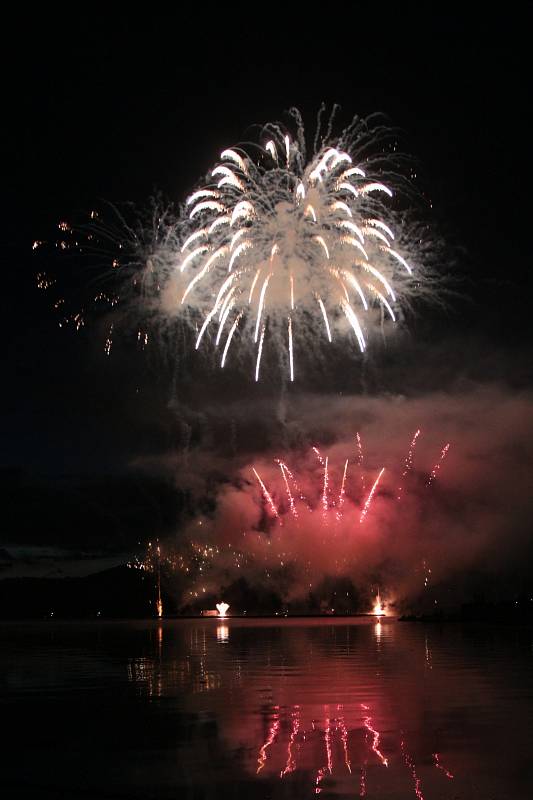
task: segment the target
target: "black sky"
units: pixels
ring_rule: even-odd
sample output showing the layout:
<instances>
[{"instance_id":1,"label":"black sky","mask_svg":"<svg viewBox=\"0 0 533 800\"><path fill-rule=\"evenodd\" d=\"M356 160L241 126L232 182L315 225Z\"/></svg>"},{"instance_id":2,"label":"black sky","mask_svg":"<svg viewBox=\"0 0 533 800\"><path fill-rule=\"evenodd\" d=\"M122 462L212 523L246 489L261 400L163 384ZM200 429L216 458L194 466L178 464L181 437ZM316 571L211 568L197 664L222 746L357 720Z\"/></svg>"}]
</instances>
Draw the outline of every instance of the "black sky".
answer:
<instances>
[{"instance_id":1,"label":"black sky","mask_svg":"<svg viewBox=\"0 0 533 800\"><path fill-rule=\"evenodd\" d=\"M528 54L525 42L527 4L517 4L465 18L464 7L405 5L382 9L354 3L288 18L283 10L268 12L265 6L199 11L194 19L189 10L153 13L90 10L43 14L15 22L5 34L4 197L3 333L2 466L35 475L103 475L124 470L136 454L164 448L179 438L179 426L168 403L171 392L167 380L133 367L129 359L111 365L88 332L77 337L59 330L45 298L36 288L32 240L49 237L57 223L104 200L143 202L157 188L174 200L181 201L221 148L247 137L250 125L282 117L285 110L296 104L311 123L322 100L342 105L341 121L380 110L405 132L407 147L419 160L438 226L448 240L467 295L446 317L433 316L420 327L425 342L460 371L468 359L484 373L499 369L498 377L530 385L528 362L532 328L525 298L530 271L528 162L529 150Z\"/></svg>"}]
</instances>

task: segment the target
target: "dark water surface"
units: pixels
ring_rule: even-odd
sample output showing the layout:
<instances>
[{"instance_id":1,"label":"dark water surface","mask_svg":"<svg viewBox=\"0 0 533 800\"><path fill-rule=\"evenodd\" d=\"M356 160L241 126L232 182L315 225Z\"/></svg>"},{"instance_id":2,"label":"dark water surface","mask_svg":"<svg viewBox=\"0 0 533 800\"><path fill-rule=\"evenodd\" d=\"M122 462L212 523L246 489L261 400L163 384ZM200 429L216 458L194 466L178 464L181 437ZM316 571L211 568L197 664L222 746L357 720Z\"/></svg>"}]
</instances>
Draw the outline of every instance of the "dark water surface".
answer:
<instances>
[{"instance_id":1,"label":"dark water surface","mask_svg":"<svg viewBox=\"0 0 533 800\"><path fill-rule=\"evenodd\" d=\"M344 798L440 800L522 800L533 797L533 632L526 628L457 625L439 626L365 618L349 620L216 620L79 623L4 623L0 625L0 670L3 743L1 784L5 798L209 798Z\"/></svg>"}]
</instances>

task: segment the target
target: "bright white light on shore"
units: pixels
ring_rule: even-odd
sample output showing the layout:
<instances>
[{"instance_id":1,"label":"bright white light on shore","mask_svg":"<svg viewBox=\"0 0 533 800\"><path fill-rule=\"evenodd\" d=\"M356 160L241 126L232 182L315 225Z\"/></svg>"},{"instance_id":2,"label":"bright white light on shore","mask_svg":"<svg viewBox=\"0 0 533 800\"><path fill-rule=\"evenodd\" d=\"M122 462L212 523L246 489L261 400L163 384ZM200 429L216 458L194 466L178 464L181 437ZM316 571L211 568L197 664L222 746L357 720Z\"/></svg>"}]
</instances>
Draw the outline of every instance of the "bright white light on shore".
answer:
<instances>
[{"instance_id":1,"label":"bright white light on shore","mask_svg":"<svg viewBox=\"0 0 533 800\"><path fill-rule=\"evenodd\" d=\"M225 603L226 602L216 603L216 607L219 613L220 617L225 617L229 608L229 604Z\"/></svg>"}]
</instances>

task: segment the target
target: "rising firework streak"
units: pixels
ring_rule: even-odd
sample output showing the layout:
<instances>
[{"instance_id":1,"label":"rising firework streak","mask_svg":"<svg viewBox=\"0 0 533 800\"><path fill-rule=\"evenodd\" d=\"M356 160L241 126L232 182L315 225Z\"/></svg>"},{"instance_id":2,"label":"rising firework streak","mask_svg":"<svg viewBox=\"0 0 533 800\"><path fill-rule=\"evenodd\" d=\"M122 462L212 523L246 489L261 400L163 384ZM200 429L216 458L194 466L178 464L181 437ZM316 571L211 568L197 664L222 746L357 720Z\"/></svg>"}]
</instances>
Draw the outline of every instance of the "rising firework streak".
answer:
<instances>
[{"instance_id":1,"label":"rising firework streak","mask_svg":"<svg viewBox=\"0 0 533 800\"><path fill-rule=\"evenodd\" d=\"M350 459L345 460L340 479L332 473L329 456L323 456L319 448L313 445L312 450L321 468L320 497L318 504L303 493L286 463L279 459L275 459L281 473L284 491L288 501L288 508L293 518L298 519L297 500L304 504L309 512L315 507L320 506L325 520L329 520L329 511L334 508L336 521L341 521L345 513L345 501L347 488L352 499L360 505L359 522L363 523L368 515L385 473L385 467L381 468L374 480L368 494L364 488L364 481L349 474ZM269 510L281 523L284 508L277 506L272 494L261 477L257 469L253 466L253 472L259 484ZM399 491L403 492L406 478L413 471L414 459L414 450L420 431L416 430L405 459ZM442 450L439 459L426 480L426 486L430 486L434 481L450 446L449 442ZM355 461L362 476L362 441L358 432L356 440L356 454Z\"/></svg>"}]
</instances>

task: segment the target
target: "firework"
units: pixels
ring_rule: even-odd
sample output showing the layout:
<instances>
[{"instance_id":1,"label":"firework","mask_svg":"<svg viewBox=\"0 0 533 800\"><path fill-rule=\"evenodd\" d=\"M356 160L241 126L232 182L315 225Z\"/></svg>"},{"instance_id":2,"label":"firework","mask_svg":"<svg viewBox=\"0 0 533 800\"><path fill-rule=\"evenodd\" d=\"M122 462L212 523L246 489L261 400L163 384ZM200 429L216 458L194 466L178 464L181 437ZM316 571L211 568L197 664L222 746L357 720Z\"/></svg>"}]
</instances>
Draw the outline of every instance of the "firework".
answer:
<instances>
[{"instance_id":1,"label":"firework","mask_svg":"<svg viewBox=\"0 0 533 800\"><path fill-rule=\"evenodd\" d=\"M351 500L359 506L359 522L363 523L367 517L385 472L385 466L380 469L372 484L370 491L365 496L364 481L350 481L349 468L350 459L346 459L338 484L339 488L335 499L331 499L331 471L328 456L323 456L318 446L313 446L312 450L321 468L321 489L319 502L325 522L329 520L328 511L334 507L337 523L344 518L344 506L347 488L351 489ZM280 469L289 510L294 518L298 519L297 499L303 502L310 513L316 505L310 498L303 494L292 473L284 461L275 459ZM251 467L270 512L281 525L284 512L284 503L277 505L272 494L267 487L256 468ZM403 493L403 483L408 475L413 471L413 453L420 431L416 430L405 459L400 488ZM442 450L438 461L427 478L425 486L431 486L450 447L449 442ZM356 438L356 463L361 467L362 459L362 441L359 432Z\"/></svg>"},{"instance_id":2,"label":"firework","mask_svg":"<svg viewBox=\"0 0 533 800\"><path fill-rule=\"evenodd\" d=\"M401 296L406 303L421 290L421 265L391 200L396 186L392 156L381 151L378 157L369 157L372 143L381 146L387 135L384 129L356 119L338 138L315 146L315 152L308 157L302 120L293 110L297 130L294 139L277 124L266 124L259 145L224 149L205 183L187 198L181 250L175 268L185 280L176 282L176 305L198 322L199 330L195 345L198 350L208 329L212 329L216 347L225 340L220 366L225 366L230 343L239 327L241 342L256 347L255 377L257 381L266 332L284 352L291 382L295 375L295 336L303 349L315 316L321 321L324 337L331 343L334 331L343 337L352 335L357 348L362 354L377 316L395 323L402 310Z\"/></svg>"},{"instance_id":3,"label":"firework","mask_svg":"<svg viewBox=\"0 0 533 800\"><path fill-rule=\"evenodd\" d=\"M380 617L385 615L385 609L381 599L379 589L375 599L372 613L378 618L378 622L380 621Z\"/></svg>"},{"instance_id":4,"label":"firework","mask_svg":"<svg viewBox=\"0 0 533 800\"><path fill-rule=\"evenodd\" d=\"M340 519L342 515L342 508L344 503L345 495L345 490L347 470L349 461L350 460L346 459L344 467L342 480L337 503L337 509L338 507L337 515L337 519Z\"/></svg>"},{"instance_id":5,"label":"firework","mask_svg":"<svg viewBox=\"0 0 533 800\"><path fill-rule=\"evenodd\" d=\"M429 486L433 483L435 479L437 474L441 467L443 462L447 455L450 447L450 443L447 443L443 448L441 452L438 460L434 466L428 479L427 484Z\"/></svg>"},{"instance_id":6,"label":"firework","mask_svg":"<svg viewBox=\"0 0 533 800\"><path fill-rule=\"evenodd\" d=\"M109 224L98 212L91 212L89 224L80 228L62 220L56 249L97 255L109 270L92 278L106 286L91 299L113 313L103 347L110 356L117 321L134 320L138 339L144 349L149 338L147 327L177 322L189 329L196 351L209 344L221 368L228 366L234 342L252 359L254 379L259 381L266 348L274 347L285 375L292 383L298 375L297 354L307 356L317 335L327 343L336 340L364 354L374 330L393 327L417 297L433 297L438 280L431 269L433 243L427 238L427 226L412 220L413 190L401 175L406 159L397 152L396 132L374 121L357 118L334 138L332 120L323 132L319 120L312 147L308 146L301 115L292 108L290 132L280 124L265 124L257 142L224 149L205 179L176 212L157 203L135 221L115 209L117 225ZM84 326L89 301L73 313L66 312L63 297L57 301L61 325ZM39 272L37 285L46 290L55 282ZM40 250L45 243L35 239L32 249Z\"/></svg>"},{"instance_id":7,"label":"firework","mask_svg":"<svg viewBox=\"0 0 533 800\"><path fill-rule=\"evenodd\" d=\"M359 466L361 474L361 485L364 492L365 489L365 478L364 474L363 465L364 458L361 437L358 431L356 435L357 449L357 462Z\"/></svg>"},{"instance_id":8,"label":"firework","mask_svg":"<svg viewBox=\"0 0 533 800\"><path fill-rule=\"evenodd\" d=\"M260 476L254 467L253 471L262 489L264 495L274 516L279 517L278 512L272 498Z\"/></svg>"},{"instance_id":9,"label":"firework","mask_svg":"<svg viewBox=\"0 0 533 800\"><path fill-rule=\"evenodd\" d=\"M363 522L367 514L373 499L375 492L383 474L386 468L382 467L375 481L374 482L366 500L362 511L359 520L360 524Z\"/></svg>"},{"instance_id":10,"label":"firework","mask_svg":"<svg viewBox=\"0 0 533 800\"><path fill-rule=\"evenodd\" d=\"M292 474L283 461L278 460L278 462L283 478L289 500L291 512L296 519L298 516L294 499L289 483L289 477L293 478Z\"/></svg>"},{"instance_id":11,"label":"firework","mask_svg":"<svg viewBox=\"0 0 533 800\"><path fill-rule=\"evenodd\" d=\"M228 603L222 601L222 602L216 604L216 607L218 611L220 617L225 617L229 608L229 604L226 604Z\"/></svg>"},{"instance_id":12,"label":"firework","mask_svg":"<svg viewBox=\"0 0 533 800\"><path fill-rule=\"evenodd\" d=\"M228 524L204 518L191 522L179 546L166 545L164 556L159 547L150 547L146 559L132 566L139 566L166 580L179 574L184 605L190 604L199 610L206 609L201 600L209 598L210 608L215 608L216 597L232 576L250 575L259 585L280 586L288 579L293 583L296 575L300 590L312 591L323 575L348 576L360 571L368 559L374 559L385 541L389 529L401 524L401 517L418 513L420 503L437 479L437 472L428 488L430 471L415 470L412 461L412 445L397 471L393 465L367 471L373 478L364 491L360 479L359 458L362 442L360 435L350 458L346 452L340 460L316 445L307 453L299 453L300 469L299 474L282 458L256 464L242 471L233 486L227 486L221 495L222 521L229 514L232 521ZM419 558L424 567L424 587L427 588L431 572L424 549L414 555L411 550L412 564ZM387 614L379 592L376 598L368 601L368 610L379 617ZM411 464L405 483L403 504L396 502L399 475L405 472L405 463ZM395 603L394 588L387 586L384 594L388 607ZM350 605L350 601L339 598L339 609ZM332 599L327 612L335 613L336 602ZM234 509L241 509L234 517Z\"/></svg>"},{"instance_id":13,"label":"firework","mask_svg":"<svg viewBox=\"0 0 533 800\"><path fill-rule=\"evenodd\" d=\"M403 482L406 477L411 471L413 467L414 450L416 446L417 440L420 434L420 429L417 429L414 435L410 444L409 450L404 463L404 469L402 473L402 482L398 488L398 492L397 499L400 500L402 495L403 489Z\"/></svg>"}]
</instances>

